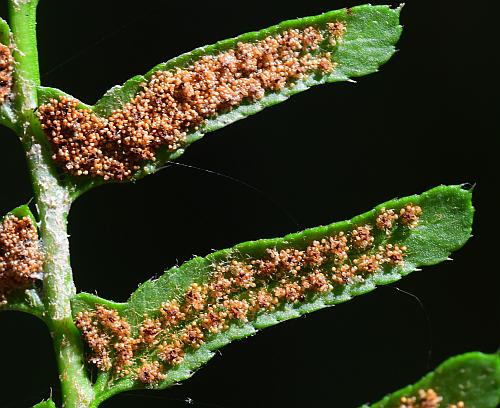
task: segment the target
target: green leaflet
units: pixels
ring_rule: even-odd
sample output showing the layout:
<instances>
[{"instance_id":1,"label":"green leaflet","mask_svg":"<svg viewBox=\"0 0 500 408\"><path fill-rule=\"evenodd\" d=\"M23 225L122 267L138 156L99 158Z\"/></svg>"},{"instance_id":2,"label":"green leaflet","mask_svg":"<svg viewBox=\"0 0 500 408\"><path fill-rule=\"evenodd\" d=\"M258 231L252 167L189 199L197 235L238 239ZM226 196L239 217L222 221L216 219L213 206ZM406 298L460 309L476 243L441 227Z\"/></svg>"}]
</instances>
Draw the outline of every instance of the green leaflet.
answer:
<instances>
[{"instance_id":1,"label":"green leaflet","mask_svg":"<svg viewBox=\"0 0 500 408\"><path fill-rule=\"evenodd\" d=\"M318 269L327 276L332 276L334 266L336 271L343 269L341 265L356 265L362 271L362 262L355 263L366 255L369 259L382 248L407 246L403 263L385 263L372 273L363 273L344 283L333 283L327 291L304 291L304 297L297 301L280 300L274 309L263 309L248 315L248 321L228 318L228 327L217 334L206 333L205 341L198 349L186 347L186 356L180 364L172 366L165 364L166 379L148 385L154 388L165 388L189 377L213 356L215 351L230 342L254 334L259 330L286 320L299 317L303 314L350 300L351 298L371 291L378 285L391 283L423 266L435 264L448 259L450 254L464 245L470 236L473 213L471 202L471 192L458 186L439 186L422 194L389 201L353 219L311 229L274 239L266 239L243 243L232 248L213 253L203 258L197 257L179 267L173 267L158 279L149 281L140 286L127 303L118 304L84 293L77 295L73 302L73 312L75 316L84 311L93 311L99 304L116 312L132 326L132 335L137 336L144 322L144 314L154 320L161 316L160 308L164 302L178 301L180 305L194 282L200 286L213 282L219 267L229 265L257 265L269 255L268 251L297 250L304 255L318 241L332 237L348 237L349 250L347 260L341 261L326 256L323 264L312 266L305 261L302 268L295 278L289 270L278 276L288 282L297 281L312 274L311 269ZM115 377L111 371L100 374L96 384L97 400L101 401L119 392L143 386L137 379L138 357L155 362L158 358L158 348L148 346L139 346L130 369L131 374L123 378ZM416 227L412 228L404 224L402 215L387 231L379 229L377 219L391 209L398 213L409 205L420 207L422 211ZM354 244L354 230L367 225L374 226L371 232L374 241L367 248L361 249ZM259 289L259 282L256 288L244 289L232 296L251 304L253 299L251 292ZM270 279L264 282L265 290L271 293L281 288L282 283Z\"/></svg>"},{"instance_id":2,"label":"green leaflet","mask_svg":"<svg viewBox=\"0 0 500 408\"><path fill-rule=\"evenodd\" d=\"M56 408L56 406L54 402L50 399L49 400L40 402L41 403L36 404L33 408Z\"/></svg>"},{"instance_id":3,"label":"green leaflet","mask_svg":"<svg viewBox=\"0 0 500 408\"><path fill-rule=\"evenodd\" d=\"M11 102L10 100L7 100L0 104L0 123L10 128L14 127L15 118L14 117L15 115L12 109ZM0 17L0 43L10 47L11 41L10 37L11 33L10 28L7 22Z\"/></svg>"},{"instance_id":4,"label":"green leaflet","mask_svg":"<svg viewBox=\"0 0 500 408\"><path fill-rule=\"evenodd\" d=\"M32 314L43 319L44 310L44 306L40 297L39 291L34 287L25 290L11 293L8 296L8 303L4 305L0 304L0 312L9 310L20 311ZM21 218L30 217L34 225L38 225L35 218L27 205L23 205L14 209L4 216L0 218L0 222L1 224L6 216L11 215Z\"/></svg>"},{"instance_id":5,"label":"green leaflet","mask_svg":"<svg viewBox=\"0 0 500 408\"><path fill-rule=\"evenodd\" d=\"M443 398L440 407L444 408L462 401L466 408L497 408L500 403L500 356L496 354L489 355L478 352L472 352L453 357L443 363L416 383L388 395L378 402L372 405L364 405L365 408L398 408L402 397L418 396L419 390L433 389L437 394Z\"/></svg>"},{"instance_id":6,"label":"green leaflet","mask_svg":"<svg viewBox=\"0 0 500 408\"><path fill-rule=\"evenodd\" d=\"M376 72L379 66L386 62L395 52L394 45L399 38L402 29L399 23L400 8L391 9L387 6L377 6L364 5L346 9L333 11L316 16L287 21L275 26L256 32L247 33L235 38L222 41L215 44L196 49L157 66L143 76L139 75L132 78L121 86L116 86L106 93L91 109L98 115L104 118L128 102L142 89L140 84L149 81L156 72L163 71L174 71L178 68L186 68L205 55L215 55L228 50L234 49L239 42L252 43L277 34L290 29L301 29L311 26L324 30L328 23L340 21L346 24L346 31L341 40L333 46L329 41L323 41L316 53L331 52L331 59L338 65L330 72L317 72L294 81L281 90L267 92L263 98L252 102L247 101L228 111L222 112L215 117L209 118L195 131L188 131L186 139L180 148L169 150L161 148L157 151L156 160L145 164L142 169L134 173L132 179L137 179L154 172L163 166L166 161L178 158L189 144L201 138L206 133L216 130L285 100L292 95L322 83L342 81ZM77 184L79 193L104 181L99 177L69 176L70 184ZM39 87L39 100L41 104L47 103L49 99L64 94L53 88ZM82 104L78 108L89 107Z\"/></svg>"}]
</instances>

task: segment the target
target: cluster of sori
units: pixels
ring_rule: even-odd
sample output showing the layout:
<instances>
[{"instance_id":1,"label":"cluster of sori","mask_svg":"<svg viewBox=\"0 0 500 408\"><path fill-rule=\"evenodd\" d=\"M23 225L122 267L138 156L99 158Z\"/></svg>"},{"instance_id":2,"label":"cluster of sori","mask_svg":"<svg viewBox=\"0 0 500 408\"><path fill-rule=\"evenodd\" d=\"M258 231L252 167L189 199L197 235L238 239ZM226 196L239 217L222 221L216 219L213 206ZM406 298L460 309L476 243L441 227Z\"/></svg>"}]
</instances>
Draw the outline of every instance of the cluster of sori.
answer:
<instances>
[{"instance_id":1,"label":"cluster of sori","mask_svg":"<svg viewBox=\"0 0 500 408\"><path fill-rule=\"evenodd\" d=\"M254 320L260 313L270 312L287 304L299 304L315 296L345 285L361 282L372 274L403 265L407 248L390 240L397 228L409 230L417 227L422 211L421 207L410 203L398 209L381 209L373 218L371 223L355 226L351 229L326 236L319 240L312 240L304 247L268 248L260 258L235 254L212 263L207 282L191 284L181 296L163 303L155 313L144 317L133 335L129 323L114 310L98 306L92 310L80 312L76 317L76 321L91 351L89 361L102 370L112 370L118 376L132 375L144 384L152 384L164 379L169 368L181 363L187 351L197 349L214 335L229 328L232 323L243 323Z\"/></svg>"},{"instance_id":2,"label":"cluster of sori","mask_svg":"<svg viewBox=\"0 0 500 408\"><path fill-rule=\"evenodd\" d=\"M39 107L38 114L42 127L51 142L54 151L53 158L62 170L74 176L89 176L118 181L129 180L145 161L155 161L156 151L162 146L172 153L185 145L187 132L195 131L208 119L229 111L246 102L252 102L262 99L267 93L281 90L286 87L293 87L297 81L317 72L328 73L336 67L330 54L321 50L321 44L326 41L332 46L340 42L346 28L342 22L335 22L321 29L310 26L302 29L292 29L268 36L256 42L238 42L234 48L212 55L205 55L188 66L174 70L156 71L147 82L143 83L140 92L120 109L115 109L108 118L97 116L91 109L79 108L77 100L61 97Z\"/></svg>"},{"instance_id":3,"label":"cluster of sori","mask_svg":"<svg viewBox=\"0 0 500 408\"><path fill-rule=\"evenodd\" d=\"M42 269L43 263L43 258L40 250L37 230L30 217L25 217L20 219L12 215L7 215L0 224L0 305L7 303L7 295L14 291L25 289L32 285L34 281L38 276Z\"/></svg>"},{"instance_id":4,"label":"cluster of sori","mask_svg":"<svg viewBox=\"0 0 500 408\"><path fill-rule=\"evenodd\" d=\"M431 388L426 390L420 389L417 396L405 396L401 397L400 402L399 408L440 408L443 398L439 395ZM446 408L465 408L465 404L461 401L460 401L455 404L448 404Z\"/></svg>"},{"instance_id":5,"label":"cluster of sori","mask_svg":"<svg viewBox=\"0 0 500 408\"><path fill-rule=\"evenodd\" d=\"M0 104L4 102L10 93L12 85L12 79L13 63L14 61L9 47L5 45L0 43Z\"/></svg>"}]
</instances>

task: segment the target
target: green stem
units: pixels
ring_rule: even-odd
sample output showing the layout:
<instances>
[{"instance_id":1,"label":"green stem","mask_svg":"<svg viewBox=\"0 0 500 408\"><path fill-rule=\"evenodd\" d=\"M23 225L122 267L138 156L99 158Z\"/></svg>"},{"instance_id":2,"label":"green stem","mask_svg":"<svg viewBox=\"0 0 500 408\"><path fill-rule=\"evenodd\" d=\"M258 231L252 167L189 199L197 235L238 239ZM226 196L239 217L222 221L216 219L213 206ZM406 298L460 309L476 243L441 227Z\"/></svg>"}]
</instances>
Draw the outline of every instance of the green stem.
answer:
<instances>
[{"instance_id":1,"label":"green stem","mask_svg":"<svg viewBox=\"0 0 500 408\"><path fill-rule=\"evenodd\" d=\"M72 320L70 300L76 291L73 280L69 254L69 243L67 233L67 216L72 202L68 189L60 184L50 156L50 150L39 128L38 122L33 112L37 105L37 86L40 82L36 38L36 7L39 0L9 0L9 16L14 45L14 57L16 61L14 73L14 104L18 120L17 129L26 151L34 189L36 202L40 219L40 234L45 253L44 274L44 300L46 308L45 319L51 332L58 363L62 392L63 408L88 408L95 397L83 363L83 350L79 333Z\"/></svg>"},{"instance_id":2,"label":"green stem","mask_svg":"<svg viewBox=\"0 0 500 408\"><path fill-rule=\"evenodd\" d=\"M15 64L14 77L15 79L14 92L16 92L15 103L18 113L28 110L36 108L37 103L36 92L36 86L40 84L36 31L36 8L39 0L8 0L9 21L13 37L13 55L16 62Z\"/></svg>"}]
</instances>

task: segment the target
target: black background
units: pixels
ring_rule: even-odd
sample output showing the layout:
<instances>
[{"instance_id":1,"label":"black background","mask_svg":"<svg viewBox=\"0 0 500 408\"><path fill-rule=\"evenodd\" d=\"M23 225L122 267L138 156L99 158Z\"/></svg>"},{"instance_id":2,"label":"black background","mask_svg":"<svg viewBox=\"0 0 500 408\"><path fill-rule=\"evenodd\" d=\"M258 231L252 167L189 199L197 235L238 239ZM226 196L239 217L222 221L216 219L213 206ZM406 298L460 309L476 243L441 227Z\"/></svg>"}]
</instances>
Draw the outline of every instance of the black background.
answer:
<instances>
[{"instance_id":1,"label":"black background","mask_svg":"<svg viewBox=\"0 0 500 408\"><path fill-rule=\"evenodd\" d=\"M229 345L192 379L167 391L127 393L102 404L104 408L145 406L150 407L354 407L414 381L451 355L473 350L494 352L498 345L498 161L497 130L493 125L493 99L489 98L494 59L483 39L488 38L487 7L469 9L451 1L430 2L409 0L402 12L404 32L398 47L400 51L376 74L359 79L357 83L338 83L318 87L208 136L191 146L179 162L226 174L245 183L191 168L172 166L133 185L108 185L86 194L75 203L70 218L72 260L77 288L123 302L137 285L175 263L247 240L284 235L289 232L352 217L388 199L420 192L439 184L475 183L474 200L476 211L473 239L448 262L414 273L392 287L384 287L352 301L267 330L254 337ZM204 44L277 23L282 20L357 4L352 1L279 2L270 0L190 2L157 1L123 2L95 0L74 1L41 1L39 8L39 49L43 84L60 88L90 104L112 86L163 61ZM0 314L0 408L26 408L53 393L58 400L57 374L49 336L43 324L30 316L14 313ZM22 151L14 135L4 128L0 137L0 215L32 198ZM414 297L396 290L396 286L420 298L425 310Z\"/></svg>"}]
</instances>

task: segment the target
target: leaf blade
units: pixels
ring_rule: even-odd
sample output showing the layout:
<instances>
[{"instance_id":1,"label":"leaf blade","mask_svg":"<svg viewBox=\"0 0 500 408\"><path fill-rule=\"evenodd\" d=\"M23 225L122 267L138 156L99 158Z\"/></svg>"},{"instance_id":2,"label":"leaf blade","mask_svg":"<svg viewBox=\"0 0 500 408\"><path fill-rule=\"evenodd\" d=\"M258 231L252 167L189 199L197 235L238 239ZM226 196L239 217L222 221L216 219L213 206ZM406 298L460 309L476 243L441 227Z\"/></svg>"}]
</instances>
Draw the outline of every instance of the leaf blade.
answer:
<instances>
[{"instance_id":1,"label":"leaf blade","mask_svg":"<svg viewBox=\"0 0 500 408\"><path fill-rule=\"evenodd\" d=\"M258 312L246 321L232 321L227 329L213 335L209 333L199 348L187 351L183 361L179 364L168 368L165 381L149 385L155 388L164 388L190 377L194 371L211 358L216 350L232 341L254 334L259 330L319 309L344 302L354 297L371 291L378 285L387 284L399 279L421 266L434 264L446 260L451 252L460 248L470 238L473 213L471 193L458 186L439 186L422 194L389 201L353 219L307 230L275 239L267 239L239 244L232 248L215 252L203 258L197 257L179 267L172 268L158 279L144 283L130 298L127 303L119 304L106 303L107 307L115 310L137 331L144 323L144 314L154 318L164 303L183 299L194 283L204 285L211 281L219 265L226 265L235 260L245 260L247 266L253 260L261 260L270 248L276 251L287 249L302 250L310 248L312 242L333 236L340 236L342 232L356 230L361 226L375 223L379 216L390 208L400 210L410 205L421 206L422 212L417 227L393 226L388 236L387 231L373 232L374 247L388 244L408 247L404 264L390 265L363 276L363 280L353 280L345 284L333 285L329 291L309 293L303 300L279 303L275 308ZM134 375L120 379L111 380L101 393L106 398L125 389L139 388L143 386ZM92 310L104 302L99 298L81 293L73 300L73 311L76 317L80 312ZM326 262L320 271L326 273L331 265ZM155 352L146 350L144 355L153 356ZM363 252L358 252L356 256L360 259ZM301 273L308 274L305 266ZM447 236L447 240L443 242L443 234Z\"/></svg>"},{"instance_id":2,"label":"leaf blade","mask_svg":"<svg viewBox=\"0 0 500 408\"><path fill-rule=\"evenodd\" d=\"M43 319L45 311L45 307L42 300L42 296L40 291L35 285L35 280L33 280L31 285L23 285L22 290L13 290L12 292L4 293L0 290L0 312L5 311L19 311L31 314ZM34 216L27 205L23 205L14 209L1 218L0 216L0 224L1 226L7 217L12 216L21 219L28 217L32 225L36 227L37 224ZM10 279L7 272L6 276L0 272L0 279ZM2 303L2 296L6 297ZM0 281L0 289L2 289L2 285Z\"/></svg>"},{"instance_id":3,"label":"leaf blade","mask_svg":"<svg viewBox=\"0 0 500 408\"><path fill-rule=\"evenodd\" d=\"M7 90L11 92L12 76L12 72L13 66L7 66L14 64L7 59L12 58L11 51L2 50L2 65L0 69L2 79L1 84L1 90L3 95L0 101L0 123L12 129L15 129L16 115L15 109L14 109L10 95L5 93ZM9 50L12 48L11 41L11 31L9 25L4 19L0 18L0 46L6 46Z\"/></svg>"},{"instance_id":4,"label":"leaf blade","mask_svg":"<svg viewBox=\"0 0 500 408\"><path fill-rule=\"evenodd\" d=\"M387 61L395 51L395 45L401 33L399 22L400 7L393 10L387 6L375 6L366 5L325 13L321 15L286 21L282 23L263 30L249 33L211 45L199 48L156 66L146 74L134 77L121 86L115 86L102 97L92 108L97 117L105 118L134 98L158 72L174 72L178 69L189 69L193 63L206 56L217 56L224 52L235 49L239 43L253 44L258 41L278 35L286 30L305 29L312 26L327 32L326 25L332 22L342 22L347 27L341 41L335 42L324 40L315 51L318 55L327 53L335 65L333 70L309 72L305 76L295 79L279 90L267 89L263 96L255 99L245 97L236 105L229 109L219 110L215 116L205 116L199 125L184 129L186 134L181 143L175 148L160 147L155 152L155 159L140 163L142 167L130 176L119 175L115 181L135 180L157 171L168 161L178 158L190 144L202 138L206 133L214 131L283 101L295 94L306 90L313 86L330 82L345 81L351 78L369 74L377 71L379 66ZM91 176L86 176L85 172L74 174L70 171L71 176L69 182L77 184L82 192L105 181L101 177L101 170L90 170ZM46 88L40 88L39 93L42 100L51 95L57 95ZM86 107L81 103L80 108Z\"/></svg>"},{"instance_id":5,"label":"leaf blade","mask_svg":"<svg viewBox=\"0 0 500 408\"><path fill-rule=\"evenodd\" d=\"M419 390L433 389L442 399L440 406L448 406L462 401L466 408L496 408L500 403L500 356L496 354L485 354L478 352L472 352L450 358L443 363L433 371L429 373L416 383L386 396L380 401L372 405L364 405L365 408L396 408L400 406L402 397L418 396Z\"/></svg>"}]
</instances>

